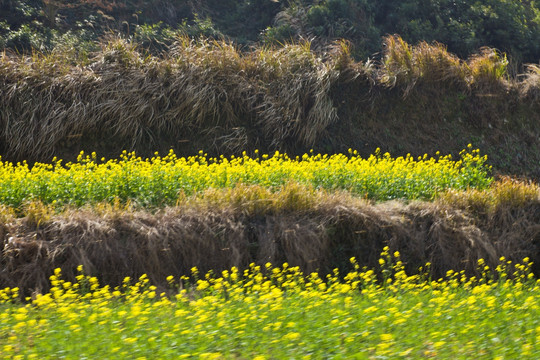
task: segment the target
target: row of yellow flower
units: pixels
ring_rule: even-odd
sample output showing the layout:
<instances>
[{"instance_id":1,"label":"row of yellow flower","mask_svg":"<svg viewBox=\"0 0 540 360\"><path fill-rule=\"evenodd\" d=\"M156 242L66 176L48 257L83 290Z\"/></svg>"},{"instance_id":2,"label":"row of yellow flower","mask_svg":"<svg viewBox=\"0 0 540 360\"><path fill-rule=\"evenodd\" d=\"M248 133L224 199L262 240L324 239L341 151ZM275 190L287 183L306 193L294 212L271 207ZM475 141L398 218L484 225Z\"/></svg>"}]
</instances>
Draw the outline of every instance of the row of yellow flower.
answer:
<instances>
[{"instance_id":1,"label":"row of yellow flower","mask_svg":"<svg viewBox=\"0 0 540 360\"><path fill-rule=\"evenodd\" d=\"M363 269L352 259L353 270L342 277L337 270L323 279L316 273L305 276L295 267L251 266L244 271L234 268L222 272L217 276L210 274L202 276L193 268L191 277L167 278L172 288L157 290L144 274L134 285L129 277L118 287L101 286L96 278L79 273L75 283L62 281L60 268L52 275L50 292L29 297L26 304L14 299L19 297L17 289L0 290L0 359L39 358L112 358L277 359L290 358L305 359L380 358L411 359L429 357L444 359L531 359L540 357L540 282L529 273L530 261L514 266L502 258L494 279L481 260L478 264L483 276L468 279L463 273L449 272L446 279L434 281L422 275L407 276L397 253L391 255L386 247L378 271Z\"/></svg>"},{"instance_id":2,"label":"row of yellow flower","mask_svg":"<svg viewBox=\"0 0 540 360\"><path fill-rule=\"evenodd\" d=\"M118 200L146 206L174 205L181 194L188 195L210 188L233 187L238 184L259 185L275 189L290 182L295 182L318 188L348 190L361 196L377 200L402 199L431 199L439 192L446 189L486 188L492 180L489 176L490 169L484 157L470 147L463 151L459 160L453 160L451 156L439 156L435 158L421 157L416 159L411 156L394 158L377 150L375 154L365 159L352 150L348 154L326 155L306 154L302 157L290 158L286 154L260 155L251 156L209 158L201 152L198 156L178 158L172 151L164 157L157 155L147 160L125 151L117 160L98 159L95 153L89 156L81 153L76 163L62 164L61 160L54 159L52 164L38 163L31 167L26 162L16 164L0 161L0 203L11 206L18 207L26 202L37 200L48 204L53 203L75 205Z\"/></svg>"}]
</instances>

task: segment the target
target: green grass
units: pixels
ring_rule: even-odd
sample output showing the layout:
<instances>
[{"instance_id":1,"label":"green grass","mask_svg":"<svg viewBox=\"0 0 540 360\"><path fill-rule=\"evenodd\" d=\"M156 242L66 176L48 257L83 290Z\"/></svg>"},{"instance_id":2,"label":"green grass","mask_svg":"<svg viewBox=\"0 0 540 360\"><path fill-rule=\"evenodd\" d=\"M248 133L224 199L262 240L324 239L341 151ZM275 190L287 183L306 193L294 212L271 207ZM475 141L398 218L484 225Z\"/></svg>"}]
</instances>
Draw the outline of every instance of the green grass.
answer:
<instances>
[{"instance_id":1,"label":"green grass","mask_svg":"<svg viewBox=\"0 0 540 360\"><path fill-rule=\"evenodd\" d=\"M357 267L344 277L334 274L323 280L315 273L305 276L295 267L272 268L268 263L265 270L253 265L243 272L234 268L221 274L200 276L194 268L192 278L168 279L172 290L155 289L144 275L135 284L128 278L117 288L100 287L97 279L81 274L76 284L63 282L59 268L51 278L53 287L49 294L39 295L26 304L9 298L17 297L14 290L3 290L0 294L0 320L1 358L141 358L248 359L399 359L437 358L442 359L531 359L540 357L540 283L527 273L530 264L512 266L503 260L495 272L500 278L494 280L490 271L484 268L482 277L466 279L461 273L448 273L448 279L433 281L421 275L407 276L397 254L390 254L386 248L380 260L379 281L375 272Z\"/></svg>"}]
</instances>

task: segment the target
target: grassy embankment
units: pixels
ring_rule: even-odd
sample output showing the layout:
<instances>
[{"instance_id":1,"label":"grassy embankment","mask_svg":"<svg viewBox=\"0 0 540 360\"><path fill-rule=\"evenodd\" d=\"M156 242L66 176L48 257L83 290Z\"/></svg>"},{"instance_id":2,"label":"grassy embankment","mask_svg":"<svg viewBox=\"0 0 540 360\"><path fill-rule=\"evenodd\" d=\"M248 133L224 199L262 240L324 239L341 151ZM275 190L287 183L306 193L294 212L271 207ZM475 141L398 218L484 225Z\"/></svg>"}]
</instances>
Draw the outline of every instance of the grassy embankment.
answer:
<instances>
[{"instance_id":1,"label":"grassy embankment","mask_svg":"<svg viewBox=\"0 0 540 360\"><path fill-rule=\"evenodd\" d=\"M114 157L123 150L136 150L139 155L151 156L154 151L166 152L172 147L178 154L194 155L202 148L213 156L250 153L257 149L269 154L276 150L298 156L312 149L322 153L344 153L349 148L357 149L365 157L378 147L395 155L434 155L436 151L455 155L469 143L485 152L497 173L538 177L540 169L539 69L537 65L528 65L523 75L511 76L505 56L492 49L485 49L465 62L447 52L442 45L419 44L411 47L398 37L387 37L381 61L354 62L345 43L338 43L323 54L312 52L308 44L291 44L278 48L258 48L242 52L228 43L182 39L160 56L151 56L134 43L118 39L102 44L102 50L88 58L78 59L75 52L59 50L30 57L6 53L0 58L0 153L8 160L49 161L54 155L73 161L80 151L95 151L103 156Z\"/></svg>"}]
</instances>

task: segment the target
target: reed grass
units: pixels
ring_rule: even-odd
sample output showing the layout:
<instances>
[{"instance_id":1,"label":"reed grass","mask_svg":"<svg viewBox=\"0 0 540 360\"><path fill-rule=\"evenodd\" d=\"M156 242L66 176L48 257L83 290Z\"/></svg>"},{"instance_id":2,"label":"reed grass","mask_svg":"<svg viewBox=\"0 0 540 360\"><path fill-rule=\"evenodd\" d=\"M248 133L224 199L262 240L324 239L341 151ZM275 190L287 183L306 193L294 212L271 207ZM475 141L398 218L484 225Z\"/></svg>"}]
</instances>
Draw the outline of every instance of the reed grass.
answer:
<instances>
[{"instance_id":1,"label":"reed grass","mask_svg":"<svg viewBox=\"0 0 540 360\"><path fill-rule=\"evenodd\" d=\"M247 147L262 147L270 151L288 149L309 148L329 139L331 128L343 125L338 115L343 103L354 99L342 99L340 89L355 80L358 95L368 94L375 88L399 87L405 95L418 85L443 91L450 86L466 93L472 89L489 95L514 86L530 94L537 86L533 80L534 66L529 67L527 80L519 81L508 78L506 56L492 49L485 49L466 61L458 59L441 44L407 44L399 36L390 36L384 39L386 46L379 65L372 61L363 63L352 60L347 42L337 42L323 51L313 51L309 42L291 43L276 47L241 49L230 43L215 40L180 38L161 56L151 56L142 46L131 40L109 37L92 56L79 59L76 54L59 48L50 53L16 54L4 51L0 56L0 145L2 155L18 159L47 159L85 138L108 142L131 149L154 149L165 138L177 145L178 141L202 141L210 151L221 153L238 153Z\"/></svg>"},{"instance_id":2,"label":"reed grass","mask_svg":"<svg viewBox=\"0 0 540 360\"><path fill-rule=\"evenodd\" d=\"M514 262L529 256L534 274L540 274L538 251L540 244L540 190L538 185L505 181L493 183L487 190L447 191L431 202L419 201L410 202L396 201L377 203L361 198L347 191L326 190L293 183L272 190L260 185L242 185L234 188L212 189L181 198L176 206L151 211L119 202L95 204L77 208L67 208L60 212L53 206L36 202L28 204L22 210L5 207L0 208L0 239L3 249L0 259L0 287L19 287L26 292L35 289L48 290L47 275L57 267L62 267L69 282L74 280L76 265L82 264L92 274L100 277L106 284L119 284L125 276L137 277L144 273L158 286L167 275L186 275L194 265L203 272L224 270L233 266L244 267L253 262L258 264L287 262L307 272L331 272L334 267L348 269L347 259L354 256L362 266L376 266L379 253L385 245L401 253L406 268L411 274L427 262L431 263L430 273L435 278L444 276L448 270L462 271L471 276L479 275L476 263L481 257L490 268L496 267L501 255Z\"/></svg>"}]
</instances>

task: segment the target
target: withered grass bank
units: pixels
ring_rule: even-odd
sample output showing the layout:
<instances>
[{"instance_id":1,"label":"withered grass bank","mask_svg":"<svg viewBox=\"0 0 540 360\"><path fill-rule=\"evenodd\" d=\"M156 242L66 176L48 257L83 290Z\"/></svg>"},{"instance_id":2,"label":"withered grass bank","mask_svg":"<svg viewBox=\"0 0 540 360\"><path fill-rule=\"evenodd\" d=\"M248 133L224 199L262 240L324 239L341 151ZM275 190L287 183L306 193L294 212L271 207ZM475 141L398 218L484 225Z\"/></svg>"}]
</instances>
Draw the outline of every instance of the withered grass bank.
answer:
<instances>
[{"instance_id":1,"label":"withered grass bank","mask_svg":"<svg viewBox=\"0 0 540 360\"><path fill-rule=\"evenodd\" d=\"M111 157L125 150L136 150L141 156L150 156L154 151L167 152L171 147L179 155L192 155L202 149L212 155L229 155L258 149L267 154L276 150L299 156L313 148L316 152L329 153L346 152L348 148L358 149L362 155L370 155L377 146L396 155L433 153L437 151L456 154L469 143L485 152L497 172L540 178L540 71L538 65L528 65L519 76L510 75L506 56L493 49L483 49L466 61L448 53L443 45L422 43L412 46L395 35L385 38L385 51L378 61L358 62L352 59L346 42L337 43L321 52L311 51L309 43L289 44L274 48L239 49L228 43L216 41L180 39L160 56L152 56L137 44L123 39L113 39L102 44L102 50L87 59L78 59L71 53L60 50L29 56L8 53L0 54L0 154L6 160L48 162L53 156L72 161L81 150Z\"/></svg>"},{"instance_id":2,"label":"withered grass bank","mask_svg":"<svg viewBox=\"0 0 540 360\"><path fill-rule=\"evenodd\" d=\"M203 194L181 200L177 206L151 212L118 205L100 205L56 213L47 206L31 203L20 216L5 207L0 213L0 238L3 248L0 263L0 287L21 287L26 293L49 290L49 276L54 268L61 267L66 278L73 281L77 265L83 265L87 273L96 276L107 284L120 284L126 276L136 277L146 273L154 284L166 286L166 275L189 275L191 268L196 266L201 273L224 270L234 266L245 269L252 262L260 265L288 263L301 268L305 272L319 271L324 274L337 267L345 271L349 265L349 258L354 256L362 266L375 268L382 248L388 245L392 251L399 251L409 273L414 273L427 262L431 263L431 276L436 279L445 275L447 270L464 270L467 275L478 275L477 262L482 257L490 267L496 267L501 256L515 263L528 256L534 263L533 270L537 277L540 273L540 193L538 185L521 183L506 179L496 184L489 190L443 194L436 202L396 202L372 203L343 192L323 192L291 184L274 193L255 185L223 190L209 190Z\"/></svg>"}]
</instances>

